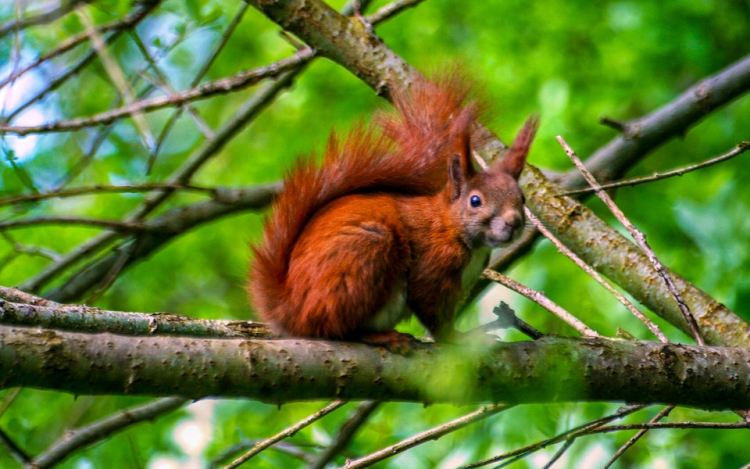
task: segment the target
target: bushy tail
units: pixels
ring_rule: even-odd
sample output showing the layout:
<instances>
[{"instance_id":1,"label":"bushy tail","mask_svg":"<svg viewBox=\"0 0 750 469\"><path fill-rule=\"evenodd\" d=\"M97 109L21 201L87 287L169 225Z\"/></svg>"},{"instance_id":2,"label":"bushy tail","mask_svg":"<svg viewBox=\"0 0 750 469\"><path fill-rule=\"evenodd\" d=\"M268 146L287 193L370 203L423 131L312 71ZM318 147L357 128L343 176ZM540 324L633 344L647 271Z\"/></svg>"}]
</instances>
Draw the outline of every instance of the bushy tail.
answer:
<instances>
[{"instance_id":1,"label":"bushy tail","mask_svg":"<svg viewBox=\"0 0 750 469\"><path fill-rule=\"evenodd\" d=\"M333 200L349 194L367 191L386 191L412 195L436 194L446 184L447 162L457 136L470 134L474 125L475 106L465 104L471 87L458 73L453 73L432 83L422 79L413 84L410 93L395 92L393 98L398 114L380 115L374 128L355 127L343 140L334 134L329 140L322 165L317 169L311 159L302 159L285 178L284 188L273 205L273 214L266 222L262 240L253 247L254 257L251 268L250 294L256 309L265 317L279 306L285 294L288 263L296 241L307 223L316 212Z\"/></svg>"}]
</instances>

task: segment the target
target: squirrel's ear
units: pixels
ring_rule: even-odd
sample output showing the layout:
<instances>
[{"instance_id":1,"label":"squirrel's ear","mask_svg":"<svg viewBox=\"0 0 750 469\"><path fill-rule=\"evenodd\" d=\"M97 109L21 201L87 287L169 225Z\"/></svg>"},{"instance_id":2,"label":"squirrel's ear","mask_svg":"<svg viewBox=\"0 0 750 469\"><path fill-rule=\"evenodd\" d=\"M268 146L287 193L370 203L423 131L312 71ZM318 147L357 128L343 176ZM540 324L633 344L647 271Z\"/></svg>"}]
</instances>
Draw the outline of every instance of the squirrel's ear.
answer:
<instances>
[{"instance_id":1,"label":"squirrel's ear","mask_svg":"<svg viewBox=\"0 0 750 469\"><path fill-rule=\"evenodd\" d=\"M472 178L476 173L472 162L471 141L471 131L473 123L473 107L467 107L456 119L453 125L453 135L455 156L460 158L460 162L462 167L464 176L467 180Z\"/></svg>"},{"instance_id":2,"label":"squirrel's ear","mask_svg":"<svg viewBox=\"0 0 750 469\"><path fill-rule=\"evenodd\" d=\"M538 128L539 119L537 115L532 115L527 120L524 126L514 139L513 143L500 164L500 168L517 180L524 166L529 149Z\"/></svg>"},{"instance_id":3,"label":"squirrel's ear","mask_svg":"<svg viewBox=\"0 0 750 469\"><path fill-rule=\"evenodd\" d=\"M466 176L462 164L462 157L458 154L454 154L449 161L449 179L448 183L450 187L451 201L457 200L461 195L466 183Z\"/></svg>"}]
</instances>

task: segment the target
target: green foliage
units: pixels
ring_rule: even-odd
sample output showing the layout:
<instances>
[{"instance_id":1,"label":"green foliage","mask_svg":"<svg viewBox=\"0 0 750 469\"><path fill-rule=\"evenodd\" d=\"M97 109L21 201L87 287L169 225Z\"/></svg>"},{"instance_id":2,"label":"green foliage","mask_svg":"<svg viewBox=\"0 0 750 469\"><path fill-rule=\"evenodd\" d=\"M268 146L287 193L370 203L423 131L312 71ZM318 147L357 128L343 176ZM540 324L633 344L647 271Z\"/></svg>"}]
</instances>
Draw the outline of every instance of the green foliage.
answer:
<instances>
[{"instance_id":1,"label":"green foliage","mask_svg":"<svg viewBox=\"0 0 750 469\"><path fill-rule=\"evenodd\" d=\"M722 69L746 54L750 12L747 1L681 0L671 2L550 0L542 2L428 0L376 29L387 45L422 71L457 62L482 83L493 104L489 126L508 142L530 113L540 112L542 124L529 162L546 169L566 171L572 167L553 137L562 134L583 158L617 135L596 121L603 116L625 120L642 116L669 102L698 80ZM616 198L666 264L748 319L750 253L747 244L750 228L750 167L747 153L729 162L678 178L616 191ZM268 108L195 175L195 185L237 187L278 180L300 155L317 154L332 128L343 131L386 105L358 79L326 59L318 59ZM247 212L193 230L123 273L95 305L108 309L174 312L198 317L244 319L252 316L243 291L250 242L257 238L263 220L260 214ZM394 458L380 467L449 468L514 449L615 411L615 404L566 404L521 406ZM175 90L187 89L242 2L225 0L182 2L167 0L136 29ZM511 276L546 294L603 334L613 336L620 327L639 338L653 339L642 325L547 242L542 242L512 270ZM72 186L161 182L205 141L189 114L183 112L149 173L149 152L131 118L119 121ZM124 397L81 397L24 389L0 419L0 428L30 454L36 454L72 429L144 400ZM94 142L96 128L69 133L38 135L32 151L21 153L14 137L4 136L0 158L0 197L50 190L72 171ZM614 467L738 467L750 461L745 432L653 430ZM710 116L680 139L662 146L630 172L642 175L690 164L726 152L749 135L750 101L746 96ZM59 468L113 467L147 467L158 456L187 458L172 436L181 420L194 418L190 411L180 411L131 428L79 453ZM321 403L291 404L280 408L253 402L215 402L204 462L242 441L265 438L321 408ZM106 70L96 61L13 122L18 125L89 116L120 105L120 98ZM230 76L292 55L295 51L268 19L251 8L202 82ZM362 456L468 412L463 407L384 404L343 454L347 457ZM119 194L38 202L0 211L2 221L29 216L77 216L119 220L145 198L143 194ZM13 33L0 39L0 80L8 74L18 52L24 64L84 29L73 13L53 23L24 30L17 50ZM536 305L498 288L469 308L462 327L491 319L487 312L503 298L525 319L544 332L570 335L575 332ZM582 437L555 467L600 467L633 433ZM54 227L8 231L21 244L66 253L96 233L92 228ZM0 285L18 285L40 271L50 260L37 256L17 255L12 244L0 238ZM0 92L5 114L65 69L65 60L57 60L16 83L13 94ZM193 104L208 125L216 129L256 92L252 89ZM289 440L303 447L329 444L352 404ZM109 47L127 76L136 76L147 66L127 33ZM132 2L105 1L86 7L98 25L126 15ZM249 467L301 467L299 460L280 451L265 451ZM145 118L156 137L171 115L171 109L148 114ZM517 463L518 468L542 467L559 446ZM15 20L15 1L0 4L0 25ZM204 198L182 194L173 198L161 211ZM699 420L707 415L680 408L669 418ZM627 418L624 422L643 422L659 412L652 408ZM0 468L18 465L0 449ZM670 339L690 340L669 326L663 326ZM148 83L139 77L131 84L137 95ZM29 2L27 17L47 7ZM612 219L599 203L590 204L606 220ZM516 332L502 331L506 340L523 340ZM82 57L89 44L74 49L72 57ZM378 0L369 11L386 3ZM408 330L420 333L413 322Z\"/></svg>"}]
</instances>

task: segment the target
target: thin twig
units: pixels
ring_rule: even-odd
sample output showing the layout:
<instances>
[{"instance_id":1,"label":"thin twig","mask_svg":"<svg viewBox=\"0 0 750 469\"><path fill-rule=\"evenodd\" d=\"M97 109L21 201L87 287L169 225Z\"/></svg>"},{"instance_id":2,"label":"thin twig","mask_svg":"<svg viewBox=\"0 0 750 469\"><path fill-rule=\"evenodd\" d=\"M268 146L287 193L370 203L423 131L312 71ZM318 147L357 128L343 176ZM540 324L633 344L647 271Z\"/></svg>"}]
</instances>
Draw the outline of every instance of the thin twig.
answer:
<instances>
[{"instance_id":1,"label":"thin twig","mask_svg":"<svg viewBox=\"0 0 750 469\"><path fill-rule=\"evenodd\" d=\"M576 166L600 199L604 202L613 214L627 230L645 253L656 271L661 276L683 315L692 333L694 339L698 345L705 345L704 341L700 333L698 325L689 308L679 292L678 292L673 280L646 241L645 235L636 228L613 201L606 192L602 190L598 183L591 173L587 170L576 154L560 135L557 139L570 159Z\"/></svg>"},{"instance_id":2,"label":"thin twig","mask_svg":"<svg viewBox=\"0 0 750 469\"><path fill-rule=\"evenodd\" d=\"M171 96L177 93L175 89L169 84L168 78L162 71L156 62L155 58L151 56L146 46L141 39L137 31L133 30L130 35L151 70L156 78L156 83L150 83L155 87L162 90L166 94ZM213 138L214 132L210 127L203 119L196 108L192 105L188 103L180 109L187 109L197 127L206 138ZM154 148L150 150L153 152Z\"/></svg>"},{"instance_id":3,"label":"thin twig","mask_svg":"<svg viewBox=\"0 0 750 469\"><path fill-rule=\"evenodd\" d=\"M52 185L50 192L59 191L73 180L84 171L94 159L100 147L106 140L113 128L115 124L109 124L99 128L95 137L93 138L89 147L85 152L67 172Z\"/></svg>"},{"instance_id":4,"label":"thin twig","mask_svg":"<svg viewBox=\"0 0 750 469\"><path fill-rule=\"evenodd\" d=\"M616 130L620 132L625 132L628 126L624 123L605 116L600 118L600 123Z\"/></svg>"},{"instance_id":5,"label":"thin twig","mask_svg":"<svg viewBox=\"0 0 750 469\"><path fill-rule=\"evenodd\" d=\"M305 463L309 463L312 459L311 450L323 448L319 444L303 443L280 442L267 449L293 457ZM207 469L217 469L221 467L221 462L226 460L236 454L246 451L260 441L260 439L249 439L225 448L215 457L208 463Z\"/></svg>"},{"instance_id":6,"label":"thin twig","mask_svg":"<svg viewBox=\"0 0 750 469\"><path fill-rule=\"evenodd\" d=\"M92 304L111 286L130 259L137 247L137 242L131 242L131 243L118 250L118 255L115 261L103 277L102 277L94 291L87 297L84 303L88 304Z\"/></svg>"},{"instance_id":7,"label":"thin twig","mask_svg":"<svg viewBox=\"0 0 750 469\"><path fill-rule=\"evenodd\" d=\"M4 231L0 231L0 235L11 245L16 254L22 254L43 257L53 261L59 260L61 258L60 254L49 249L38 247L27 247L17 241ZM4 265L0 265L0 269L4 268Z\"/></svg>"},{"instance_id":8,"label":"thin twig","mask_svg":"<svg viewBox=\"0 0 750 469\"><path fill-rule=\"evenodd\" d=\"M46 96L50 92L55 90L64 84L68 79L77 74L93 60L96 56L95 51L89 50L79 61L60 75L48 82L44 88L40 90L33 96L24 103L17 107L12 113L7 116L6 121L10 122L17 116L26 109ZM126 29L133 28L151 12L158 4L160 0L147 0L149 1L138 2L124 23L124 27L114 30L105 40L106 44L110 44L116 40Z\"/></svg>"},{"instance_id":9,"label":"thin twig","mask_svg":"<svg viewBox=\"0 0 750 469\"><path fill-rule=\"evenodd\" d=\"M700 163L669 171L662 173L655 173L650 176L636 178L604 184L600 186L601 190L608 190L626 186L632 186L664 179L675 176L681 176L686 173L714 165L732 158L741 154L750 149L750 142L743 141L738 144L730 152L713 158ZM595 192L592 187L558 193L555 197L567 196Z\"/></svg>"},{"instance_id":10,"label":"thin twig","mask_svg":"<svg viewBox=\"0 0 750 469\"><path fill-rule=\"evenodd\" d=\"M363 401L354 412L341 427L339 431L331 443L321 452L316 456L306 469L324 469L329 462L347 446L357 431L367 420L374 411L380 406L380 402L370 401Z\"/></svg>"},{"instance_id":11,"label":"thin twig","mask_svg":"<svg viewBox=\"0 0 750 469\"><path fill-rule=\"evenodd\" d=\"M524 207L526 216L544 236L548 238L558 249L562 253L569 258L589 275L599 283L619 301L637 318L662 342L667 343L669 341L656 324L650 320L631 302L623 295L615 289L597 272L587 264L578 256L569 249L549 230L541 222L527 207Z\"/></svg>"},{"instance_id":12,"label":"thin twig","mask_svg":"<svg viewBox=\"0 0 750 469\"><path fill-rule=\"evenodd\" d=\"M738 422L704 422L684 421L682 422L663 422L630 424L606 426L586 432L589 434L610 433L620 431L638 430L645 429L649 430L656 429L743 429L745 430L750 429L750 424L744 421Z\"/></svg>"},{"instance_id":13,"label":"thin twig","mask_svg":"<svg viewBox=\"0 0 750 469\"><path fill-rule=\"evenodd\" d=\"M69 13L81 5L87 3L83 0L69 0L63 2L55 8L32 17L24 19L17 18L14 22L6 23L0 27L0 39L12 31L20 31L29 27L53 22Z\"/></svg>"},{"instance_id":14,"label":"thin twig","mask_svg":"<svg viewBox=\"0 0 750 469\"><path fill-rule=\"evenodd\" d=\"M399 0L386 5L374 13L365 17L365 22L372 24L377 24L387 20L406 9L416 7L425 0Z\"/></svg>"},{"instance_id":15,"label":"thin twig","mask_svg":"<svg viewBox=\"0 0 750 469\"><path fill-rule=\"evenodd\" d=\"M92 20L86 10L82 9L77 11L77 14L89 34L92 47L97 54L100 62L126 106L130 106L134 101L134 93L123 71L117 62L110 54L106 44L101 35L97 32ZM150 150L154 147L154 139L150 127L142 114L135 113L131 113L129 117L131 118L146 147Z\"/></svg>"},{"instance_id":16,"label":"thin twig","mask_svg":"<svg viewBox=\"0 0 750 469\"><path fill-rule=\"evenodd\" d=\"M54 466L66 458L73 452L83 447L105 439L115 433L142 421L150 420L174 410L184 405L188 400L181 398L162 398L134 408L124 410L87 426L68 432L64 437L34 459L32 466L36 469L42 469Z\"/></svg>"},{"instance_id":17,"label":"thin twig","mask_svg":"<svg viewBox=\"0 0 750 469\"><path fill-rule=\"evenodd\" d=\"M622 446L617 451L603 467L602 469L608 469L623 453L637 442L649 429L641 429ZM661 410L656 416L648 422L652 424L658 422L667 416L675 407L674 405L670 405Z\"/></svg>"},{"instance_id":18,"label":"thin twig","mask_svg":"<svg viewBox=\"0 0 750 469\"><path fill-rule=\"evenodd\" d=\"M55 48L48 52L38 57L35 61L21 69L14 72L4 79L0 81L0 88L4 87L9 83L17 79L26 73L36 68L43 63L64 53L89 40L89 30L78 35L63 41ZM110 31L129 28L137 17L131 14L123 18L96 27L96 31L101 35Z\"/></svg>"},{"instance_id":19,"label":"thin twig","mask_svg":"<svg viewBox=\"0 0 750 469\"><path fill-rule=\"evenodd\" d=\"M535 302L557 316L584 336L589 337L599 337L600 335L566 310L550 300L542 293L525 286L518 282L498 272L486 268L483 275L491 280L497 282Z\"/></svg>"},{"instance_id":20,"label":"thin twig","mask_svg":"<svg viewBox=\"0 0 750 469\"><path fill-rule=\"evenodd\" d=\"M141 223L133 222L124 222L117 220L90 219L73 217L38 217L34 218L3 222L0 222L0 230L5 229L13 229L31 226L44 225L81 225L99 227L121 232L128 232L149 231L148 227Z\"/></svg>"},{"instance_id":21,"label":"thin twig","mask_svg":"<svg viewBox=\"0 0 750 469\"><path fill-rule=\"evenodd\" d=\"M170 96L137 101L119 108L106 111L90 117L67 120L32 126L14 126L0 125L0 132L24 135L39 133L67 132L101 124L107 124L119 119L137 114L154 111L166 107L182 105L193 101L207 99L216 95L235 92L255 84L264 79L279 77L283 74L292 70L309 61L315 55L312 50L306 49L289 58L281 60L271 65L243 72L228 78L221 79L198 86Z\"/></svg>"},{"instance_id":22,"label":"thin twig","mask_svg":"<svg viewBox=\"0 0 750 469\"><path fill-rule=\"evenodd\" d=\"M592 428L597 428L614 420L619 419L633 413L646 407L645 405L628 405L630 406L620 408L614 413L604 417L590 421L558 435L518 449L490 458L466 465L462 466L457 469L474 469L505 460L511 459L507 463L520 459L553 444L559 443L561 441L573 439L585 433Z\"/></svg>"},{"instance_id":23,"label":"thin twig","mask_svg":"<svg viewBox=\"0 0 750 469\"><path fill-rule=\"evenodd\" d=\"M493 308L493 313L499 318L495 320L472 329L469 333L485 333L494 331L500 329L514 328L522 333L535 340L542 338L544 334L518 317L513 310L503 300L498 307Z\"/></svg>"},{"instance_id":24,"label":"thin twig","mask_svg":"<svg viewBox=\"0 0 750 469\"><path fill-rule=\"evenodd\" d=\"M107 193L128 193L151 192L157 190L171 189L178 191L187 191L205 193L210 195L216 193L215 189L208 188L189 185L169 184L145 184L141 185L101 185L81 187L76 187L57 191L16 196L0 199L0 206L34 202L52 198L64 198L78 196Z\"/></svg>"},{"instance_id":25,"label":"thin twig","mask_svg":"<svg viewBox=\"0 0 750 469\"><path fill-rule=\"evenodd\" d=\"M99 148L104 142L113 128L116 121L99 128L96 135L92 141L90 148L86 151L85 155L57 182L52 187L52 191L56 191L65 186L74 179L90 164ZM159 56L154 58L153 62L157 64L181 43L187 36L189 29L186 29L170 44L160 50ZM142 73L146 71L151 65L148 65L133 73L130 81L133 87L141 79ZM138 98L140 99L148 95L154 90L154 86L149 83L142 89L138 93ZM118 95L113 102L113 106L119 107L122 103L121 99ZM160 142L157 142L157 147L154 152L158 151Z\"/></svg>"},{"instance_id":26,"label":"thin twig","mask_svg":"<svg viewBox=\"0 0 750 469\"><path fill-rule=\"evenodd\" d=\"M246 2L241 2L238 10L224 32L223 32L219 42L209 56L207 61L202 66L191 83L191 87L197 86L213 64L225 46L244 16L245 13L249 6Z\"/></svg>"},{"instance_id":27,"label":"thin twig","mask_svg":"<svg viewBox=\"0 0 750 469\"><path fill-rule=\"evenodd\" d=\"M550 469L555 462L572 446L575 441L575 438L571 438L566 440L564 444L553 456L545 465L542 469Z\"/></svg>"},{"instance_id":28,"label":"thin twig","mask_svg":"<svg viewBox=\"0 0 750 469\"><path fill-rule=\"evenodd\" d=\"M223 33L220 40L191 83L190 88L196 88L220 54L243 17L249 5L243 1L235 15L227 28ZM181 106L173 113L165 124L157 140L156 146L150 154L148 161L149 170L151 169L160 151L165 140L182 114L184 107ZM204 132L208 139L212 139L216 136L212 130L208 133Z\"/></svg>"},{"instance_id":29,"label":"thin twig","mask_svg":"<svg viewBox=\"0 0 750 469\"><path fill-rule=\"evenodd\" d=\"M493 404L482 407L478 410L446 423L401 441L400 442L361 458L348 461L342 469L358 469L371 466L376 463L401 453L413 447L439 438L447 434L462 428L470 424L487 418L512 407L511 405L503 404Z\"/></svg>"},{"instance_id":30,"label":"thin twig","mask_svg":"<svg viewBox=\"0 0 750 469\"><path fill-rule=\"evenodd\" d=\"M0 403L0 418L2 416L19 394L22 388L15 388L10 391L6 395L3 399L2 403Z\"/></svg>"},{"instance_id":31,"label":"thin twig","mask_svg":"<svg viewBox=\"0 0 750 469\"><path fill-rule=\"evenodd\" d=\"M9 437L5 432L0 429L0 443L8 452L15 459L20 463L26 466L32 461L32 458Z\"/></svg>"},{"instance_id":32,"label":"thin twig","mask_svg":"<svg viewBox=\"0 0 750 469\"><path fill-rule=\"evenodd\" d=\"M240 466L253 457L274 444L284 439L292 436L302 429L334 411L346 404L346 402L338 400L328 405L319 411L313 414L294 425L267 439L256 443L252 449L223 468L224 469L233 469Z\"/></svg>"}]
</instances>

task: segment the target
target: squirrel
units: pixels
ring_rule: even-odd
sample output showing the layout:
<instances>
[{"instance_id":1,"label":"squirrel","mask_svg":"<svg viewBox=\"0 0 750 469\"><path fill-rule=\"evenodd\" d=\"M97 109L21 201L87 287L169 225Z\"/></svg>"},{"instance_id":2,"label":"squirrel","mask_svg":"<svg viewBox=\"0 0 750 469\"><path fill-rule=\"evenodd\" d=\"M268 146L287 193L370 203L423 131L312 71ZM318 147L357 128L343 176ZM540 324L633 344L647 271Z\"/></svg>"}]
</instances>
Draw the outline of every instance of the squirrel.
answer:
<instances>
[{"instance_id":1,"label":"squirrel","mask_svg":"<svg viewBox=\"0 0 750 469\"><path fill-rule=\"evenodd\" d=\"M494 163L487 171L477 172L472 163L472 142L479 138L478 111L482 106L468 100L472 86L460 73L454 72L434 81L417 79L408 92L392 91L396 114L379 113L372 126L356 125L344 139L332 133L319 169L311 159L301 159L285 178L284 187L273 204L273 215L266 220L262 239L252 247L251 275L248 290L256 311L281 336L360 341L397 350L415 339L392 328L413 313L436 341L451 341L458 335L453 326L455 312L466 277L477 277L486 264L490 248L508 244L524 225L523 205L525 200L517 182L538 125L537 117L529 118L502 160Z\"/></svg>"}]
</instances>

